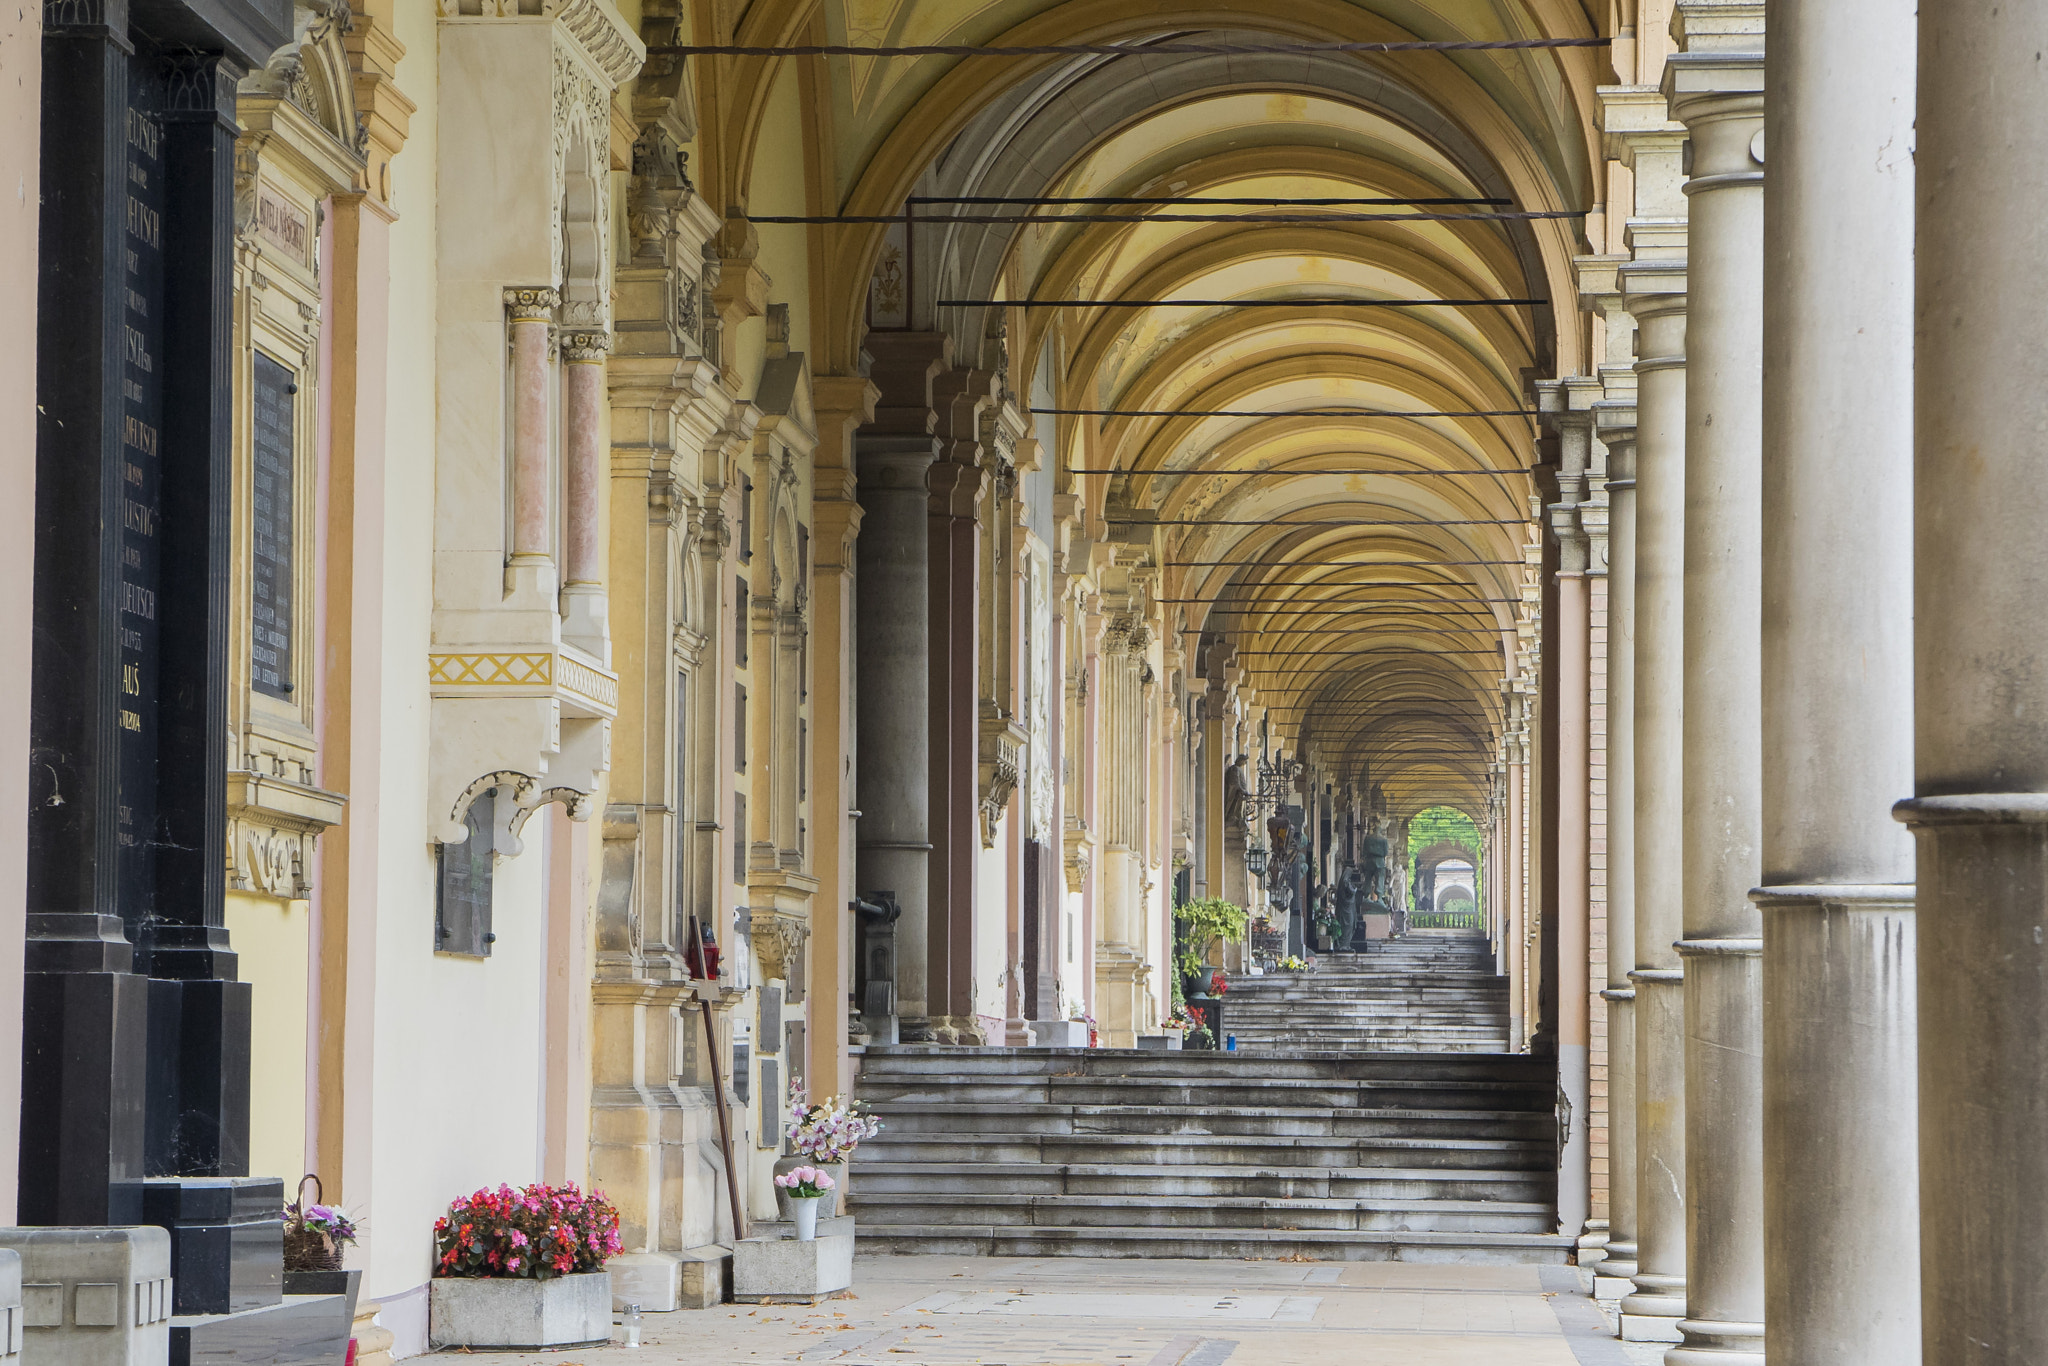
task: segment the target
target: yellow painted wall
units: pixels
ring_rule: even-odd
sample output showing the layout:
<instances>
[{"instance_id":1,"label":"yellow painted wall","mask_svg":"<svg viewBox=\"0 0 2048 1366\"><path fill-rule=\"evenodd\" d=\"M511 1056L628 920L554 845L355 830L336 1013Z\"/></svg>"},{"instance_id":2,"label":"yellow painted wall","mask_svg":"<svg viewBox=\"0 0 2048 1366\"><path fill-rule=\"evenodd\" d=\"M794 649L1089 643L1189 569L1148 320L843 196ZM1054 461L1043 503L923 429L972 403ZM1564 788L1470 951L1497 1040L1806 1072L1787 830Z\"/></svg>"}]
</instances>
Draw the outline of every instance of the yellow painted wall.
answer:
<instances>
[{"instance_id":1,"label":"yellow painted wall","mask_svg":"<svg viewBox=\"0 0 2048 1366\"><path fill-rule=\"evenodd\" d=\"M226 899L226 927L239 958L239 977L252 985L250 1144L250 1172L284 1179L288 1193L306 1168L308 973L311 916L308 902L230 891Z\"/></svg>"},{"instance_id":2,"label":"yellow painted wall","mask_svg":"<svg viewBox=\"0 0 2048 1366\"><path fill-rule=\"evenodd\" d=\"M765 110L752 172L748 208L755 215L803 215L810 212L806 190L800 95L795 63L785 62ZM759 254L756 262L771 278L770 303L789 304L791 350L810 352L810 313L809 255L804 225L758 225ZM748 319L737 329L736 354L744 393L751 393L758 384L765 359L766 338L765 319Z\"/></svg>"}]
</instances>

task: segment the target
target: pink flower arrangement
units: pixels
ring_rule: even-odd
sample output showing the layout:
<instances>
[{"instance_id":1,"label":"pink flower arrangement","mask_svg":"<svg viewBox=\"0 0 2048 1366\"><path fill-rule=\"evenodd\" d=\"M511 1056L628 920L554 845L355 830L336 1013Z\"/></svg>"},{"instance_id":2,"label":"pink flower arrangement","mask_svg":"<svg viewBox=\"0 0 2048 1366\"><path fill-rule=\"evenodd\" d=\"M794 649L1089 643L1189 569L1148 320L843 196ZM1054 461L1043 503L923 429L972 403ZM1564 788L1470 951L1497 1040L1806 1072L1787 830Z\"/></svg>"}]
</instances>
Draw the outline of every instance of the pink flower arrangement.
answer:
<instances>
[{"instance_id":1,"label":"pink flower arrangement","mask_svg":"<svg viewBox=\"0 0 2048 1366\"><path fill-rule=\"evenodd\" d=\"M786 1132L794 1151L820 1163L837 1164L853 1153L860 1141L881 1131L883 1125L865 1112L865 1107L858 1101L841 1104L836 1097L816 1103L809 1102L802 1082L792 1082L790 1089L792 1121Z\"/></svg>"},{"instance_id":2,"label":"pink flower arrangement","mask_svg":"<svg viewBox=\"0 0 2048 1366\"><path fill-rule=\"evenodd\" d=\"M814 1166L799 1166L773 1179L776 1185L790 1192L792 1198L815 1198L834 1188L836 1183L831 1175Z\"/></svg>"},{"instance_id":3,"label":"pink flower arrangement","mask_svg":"<svg viewBox=\"0 0 2048 1366\"><path fill-rule=\"evenodd\" d=\"M605 1261L622 1250L617 1211L600 1193L585 1194L573 1183L557 1187L536 1183L516 1190L505 1185L457 1199L435 1225L436 1277L492 1277L545 1279L601 1269Z\"/></svg>"}]
</instances>

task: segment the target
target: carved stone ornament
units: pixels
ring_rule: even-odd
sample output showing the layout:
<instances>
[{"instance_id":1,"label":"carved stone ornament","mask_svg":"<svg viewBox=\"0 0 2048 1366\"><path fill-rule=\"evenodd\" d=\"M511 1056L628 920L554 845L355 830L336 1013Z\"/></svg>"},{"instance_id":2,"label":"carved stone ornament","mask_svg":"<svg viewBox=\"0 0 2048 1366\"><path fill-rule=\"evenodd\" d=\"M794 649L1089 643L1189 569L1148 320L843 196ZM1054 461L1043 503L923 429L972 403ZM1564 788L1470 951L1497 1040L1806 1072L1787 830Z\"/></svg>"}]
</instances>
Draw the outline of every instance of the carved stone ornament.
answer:
<instances>
[{"instance_id":1,"label":"carved stone ornament","mask_svg":"<svg viewBox=\"0 0 2048 1366\"><path fill-rule=\"evenodd\" d=\"M227 809L227 881L232 889L287 899L305 899L311 895L310 877L318 834L341 820L346 798L303 783L251 770L231 769L228 774Z\"/></svg>"},{"instance_id":2,"label":"carved stone ornament","mask_svg":"<svg viewBox=\"0 0 2048 1366\"><path fill-rule=\"evenodd\" d=\"M502 295L510 319L515 322L534 321L552 322L555 308L559 305L559 292L551 287L505 287Z\"/></svg>"},{"instance_id":3,"label":"carved stone ornament","mask_svg":"<svg viewBox=\"0 0 2048 1366\"><path fill-rule=\"evenodd\" d=\"M1135 613L1121 613L1112 619L1105 633L1103 645L1104 653L1111 656L1139 657L1146 651L1152 639L1151 630L1142 618Z\"/></svg>"},{"instance_id":4,"label":"carved stone ornament","mask_svg":"<svg viewBox=\"0 0 2048 1366\"><path fill-rule=\"evenodd\" d=\"M792 980L791 974L798 970L801 946L810 933L809 926L799 917L778 910L755 909L750 912L749 935L753 955L763 980Z\"/></svg>"},{"instance_id":5,"label":"carved stone ornament","mask_svg":"<svg viewBox=\"0 0 2048 1366\"><path fill-rule=\"evenodd\" d=\"M613 342L610 333L602 331L579 331L564 332L560 338L563 358L572 363L594 363L603 361L612 348Z\"/></svg>"},{"instance_id":6,"label":"carved stone ornament","mask_svg":"<svg viewBox=\"0 0 2048 1366\"><path fill-rule=\"evenodd\" d=\"M998 826L1021 777L1025 738L1014 724L1007 722L986 722L981 741L979 806L983 848L994 847Z\"/></svg>"}]
</instances>

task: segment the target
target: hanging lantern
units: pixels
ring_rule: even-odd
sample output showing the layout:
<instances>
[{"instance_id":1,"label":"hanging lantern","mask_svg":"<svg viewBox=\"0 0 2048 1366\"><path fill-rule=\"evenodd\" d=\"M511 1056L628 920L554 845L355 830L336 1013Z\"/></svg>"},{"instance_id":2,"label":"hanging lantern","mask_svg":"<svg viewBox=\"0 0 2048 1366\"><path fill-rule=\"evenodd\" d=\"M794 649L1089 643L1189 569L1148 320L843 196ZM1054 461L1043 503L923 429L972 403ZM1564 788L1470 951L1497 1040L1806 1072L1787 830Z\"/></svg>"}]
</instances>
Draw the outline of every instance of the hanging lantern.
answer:
<instances>
[{"instance_id":1,"label":"hanging lantern","mask_svg":"<svg viewBox=\"0 0 2048 1366\"><path fill-rule=\"evenodd\" d=\"M1267 866L1268 852L1263 845L1254 845L1246 850L1245 861L1247 869L1253 877L1263 881Z\"/></svg>"}]
</instances>

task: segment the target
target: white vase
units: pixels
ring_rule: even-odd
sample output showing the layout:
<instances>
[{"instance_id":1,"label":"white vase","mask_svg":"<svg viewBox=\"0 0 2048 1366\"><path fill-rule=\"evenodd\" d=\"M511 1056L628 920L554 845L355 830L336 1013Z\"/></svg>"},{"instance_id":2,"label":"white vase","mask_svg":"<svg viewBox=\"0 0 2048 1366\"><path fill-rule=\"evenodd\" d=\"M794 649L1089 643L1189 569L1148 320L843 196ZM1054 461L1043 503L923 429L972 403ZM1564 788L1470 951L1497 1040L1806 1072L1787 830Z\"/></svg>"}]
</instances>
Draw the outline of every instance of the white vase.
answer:
<instances>
[{"instance_id":1,"label":"white vase","mask_svg":"<svg viewBox=\"0 0 2048 1366\"><path fill-rule=\"evenodd\" d=\"M822 1197L818 1196L804 1197L792 1196L789 1201L793 1211L797 1241L815 1241L819 1202Z\"/></svg>"}]
</instances>

